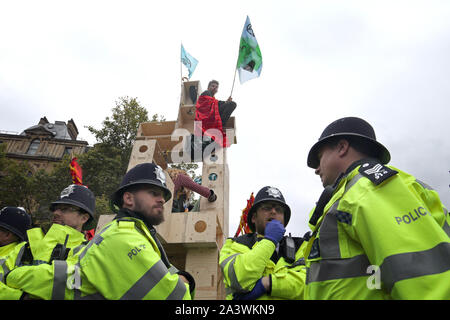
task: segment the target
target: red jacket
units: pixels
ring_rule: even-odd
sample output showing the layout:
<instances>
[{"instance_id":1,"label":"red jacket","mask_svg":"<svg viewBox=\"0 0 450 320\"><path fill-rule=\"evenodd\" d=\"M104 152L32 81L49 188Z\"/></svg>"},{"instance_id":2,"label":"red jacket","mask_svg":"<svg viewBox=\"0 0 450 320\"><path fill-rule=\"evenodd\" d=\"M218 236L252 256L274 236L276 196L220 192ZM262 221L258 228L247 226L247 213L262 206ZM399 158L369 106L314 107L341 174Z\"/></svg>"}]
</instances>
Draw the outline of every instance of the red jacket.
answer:
<instances>
[{"instance_id":1,"label":"red jacket","mask_svg":"<svg viewBox=\"0 0 450 320\"><path fill-rule=\"evenodd\" d=\"M210 137L219 145L223 147L228 147L229 145L226 138L226 134L223 130L221 117L219 113L218 100L213 97L205 95L201 95L198 99L196 104L196 108L195 121L200 122L201 120L201 126L198 122L194 131L197 136L201 131L202 135L206 135ZM219 132L213 132L212 130L207 133L208 129L217 129Z\"/></svg>"}]
</instances>

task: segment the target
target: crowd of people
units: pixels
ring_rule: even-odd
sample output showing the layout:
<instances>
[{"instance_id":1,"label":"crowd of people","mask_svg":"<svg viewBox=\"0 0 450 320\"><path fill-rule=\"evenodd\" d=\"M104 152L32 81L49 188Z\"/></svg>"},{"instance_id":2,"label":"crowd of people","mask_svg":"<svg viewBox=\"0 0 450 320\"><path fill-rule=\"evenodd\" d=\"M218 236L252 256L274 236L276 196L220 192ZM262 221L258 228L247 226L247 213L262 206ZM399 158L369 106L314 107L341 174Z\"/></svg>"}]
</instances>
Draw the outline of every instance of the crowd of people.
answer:
<instances>
[{"instance_id":1,"label":"crowd of people","mask_svg":"<svg viewBox=\"0 0 450 320\"><path fill-rule=\"evenodd\" d=\"M324 189L310 213L302 213L309 222L311 230L302 236L285 235L292 210L278 187L264 186L257 194L246 219L252 233L227 239L220 251L219 264L223 274L227 300L280 299L450 299L450 218L436 191L419 179L390 165L390 153L376 138L374 130L367 121L354 117L346 117L335 121L325 128L318 141L310 150L306 163L321 179ZM41 228L32 228L29 214L19 207L5 207L0 212L0 299L68 299L134 299L176 299L195 299L195 280L192 275L171 265L154 227L164 222L164 204L173 196L166 184L166 173L154 163L142 163L129 170L111 198L112 205L120 208L113 221L102 227L89 242L82 231L94 218L95 196L89 189L80 185L69 185L48 208L53 214L53 224L45 235ZM175 184L176 211L186 211L185 199L178 195L187 190L193 190L212 202L217 198L214 191L195 183L183 172L171 169L170 175ZM204 96L213 97L216 83L209 83L213 88Z\"/></svg>"}]
</instances>

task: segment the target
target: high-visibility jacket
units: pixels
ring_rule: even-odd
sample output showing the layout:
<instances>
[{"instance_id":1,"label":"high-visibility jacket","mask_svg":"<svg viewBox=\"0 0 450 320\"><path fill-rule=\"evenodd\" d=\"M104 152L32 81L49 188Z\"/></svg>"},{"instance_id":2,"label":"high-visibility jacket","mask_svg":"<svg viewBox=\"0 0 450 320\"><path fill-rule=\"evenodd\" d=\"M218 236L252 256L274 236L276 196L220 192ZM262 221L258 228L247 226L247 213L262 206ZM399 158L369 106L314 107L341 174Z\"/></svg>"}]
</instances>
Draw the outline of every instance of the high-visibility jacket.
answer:
<instances>
[{"instance_id":1,"label":"high-visibility jacket","mask_svg":"<svg viewBox=\"0 0 450 320\"><path fill-rule=\"evenodd\" d=\"M0 247L0 300L16 300L20 299L23 293L21 290L9 287L5 285L4 280L5 275L12 270L17 267L20 262L25 248L26 242L14 242L7 245Z\"/></svg>"},{"instance_id":2,"label":"high-visibility jacket","mask_svg":"<svg viewBox=\"0 0 450 320\"><path fill-rule=\"evenodd\" d=\"M450 299L450 233L448 211L442 204L437 193L428 186L411 175L390 166L384 166L371 159L364 159L353 164L335 185L335 189L315 227L308 247L305 251L307 271L305 299Z\"/></svg>"},{"instance_id":3,"label":"high-visibility jacket","mask_svg":"<svg viewBox=\"0 0 450 320\"><path fill-rule=\"evenodd\" d=\"M156 300L165 299L191 299L190 287L180 279L175 268L168 269L161 259L161 252L146 225L142 220L130 217L113 220L108 224L84 247L77 253L63 261L57 259L50 264L43 264L36 266L27 266L18 268L9 274L7 278L8 286L20 288L33 296L43 299L129 299L133 300L146 299Z\"/></svg>"},{"instance_id":4,"label":"high-visibility jacket","mask_svg":"<svg viewBox=\"0 0 450 320\"><path fill-rule=\"evenodd\" d=\"M63 253L61 259L62 261L67 254L67 257L72 255L80 250L83 246L87 244L84 234L69 226L57 224L52 224L52 225L45 235L44 234L41 228L34 228L27 231L29 247L33 256L33 264L49 263L53 252L60 248L59 252ZM67 252L61 252L67 249Z\"/></svg>"},{"instance_id":5,"label":"high-visibility jacket","mask_svg":"<svg viewBox=\"0 0 450 320\"><path fill-rule=\"evenodd\" d=\"M69 259L82 249L87 243L84 238L84 234L71 227L58 224L53 224L45 235L40 227L27 230L28 243L22 248L26 251L30 251L32 258L30 265L22 265L9 274L6 280L8 287L19 292L26 292L30 298L45 299L52 299L54 294L58 297L53 291L53 282L55 266L61 265L61 260ZM53 264L51 260L56 260Z\"/></svg>"},{"instance_id":6,"label":"high-visibility jacket","mask_svg":"<svg viewBox=\"0 0 450 320\"><path fill-rule=\"evenodd\" d=\"M271 280L271 287L268 293L263 295L258 299L265 300L288 299L303 299L303 294L306 273L303 252L307 242L303 242L301 238L290 238L295 240L294 248L295 255L290 259L283 255L287 236L282 240L277 253L275 244L271 241L264 238L253 233L234 238L227 239L220 252L219 263L224 276L224 281L227 295L225 299L230 300L251 291L259 279L265 276L269 276Z\"/></svg>"}]
</instances>

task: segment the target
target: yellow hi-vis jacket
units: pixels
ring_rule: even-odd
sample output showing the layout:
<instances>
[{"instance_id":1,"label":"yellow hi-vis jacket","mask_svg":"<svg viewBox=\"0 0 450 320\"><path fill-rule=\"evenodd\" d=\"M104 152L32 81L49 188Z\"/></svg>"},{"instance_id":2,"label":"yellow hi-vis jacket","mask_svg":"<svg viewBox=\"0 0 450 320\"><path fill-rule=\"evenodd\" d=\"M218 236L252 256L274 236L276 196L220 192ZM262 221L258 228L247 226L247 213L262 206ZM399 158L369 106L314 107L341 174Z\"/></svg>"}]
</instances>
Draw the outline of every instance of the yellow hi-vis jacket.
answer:
<instances>
[{"instance_id":1,"label":"yellow hi-vis jacket","mask_svg":"<svg viewBox=\"0 0 450 320\"><path fill-rule=\"evenodd\" d=\"M261 296L258 300L297 299L303 299L306 271L303 256L303 252L307 242L298 242L296 237L295 258L288 262L281 254L277 255L275 244L271 241L263 238L253 233L234 238L227 239L220 252L219 263L223 274L227 294L226 299L230 300L251 291L259 279L265 276L269 276L271 281L271 288L268 293ZM274 255L274 260L270 259Z\"/></svg>"},{"instance_id":2,"label":"yellow hi-vis jacket","mask_svg":"<svg viewBox=\"0 0 450 320\"><path fill-rule=\"evenodd\" d=\"M129 217L114 220L108 224L84 247L76 254L64 261L56 260L51 264L43 264L35 266L25 266L16 269L8 275L7 282L8 286L20 288L34 297L57 300L86 299L109 299L114 300L125 299L134 300L147 299L151 300L172 299L179 300L192 298L189 289L189 285L184 283L175 272L179 270L173 268L169 271L161 259L161 253L149 230L142 220Z\"/></svg>"},{"instance_id":3,"label":"yellow hi-vis jacket","mask_svg":"<svg viewBox=\"0 0 450 320\"><path fill-rule=\"evenodd\" d=\"M308 247L305 251L307 271L305 299L450 299L450 232L448 211L442 204L437 193L414 177L391 166L384 166L370 159L364 159L353 164L338 183L332 197L324 207L323 214L317 223Z\"/></svg>"},{"instance_id":4,"label":"yellow hi-vis jacket","mask_svg":"<svg viewBox=\"0 0 450 320\"><path fill-rule=\"evenodd\" d=\"M20 299L23 293L21 290L9 287L5 285L4 280L5 275L12 270L17 267L20 262L22 256L25 248L26 242L14 242L7 245L0 247L0 300L16 300Z\"/></svg>"},{"instance_id":5,"label":"yellow hi-vis jacket","mask_svg":"<svg viewBox=\"0 0 450 320\"><path fill-rule=\"evenodd\" d=\"M87 244L84 234L71 227L58 224L53 224L45 235L40 227L27 230L28 243L22 248L30 251L32 256L32 265L23 265L17 268L7 277L6 282L11 290L15 290L22 293L27 292L31 298L48 299L52 299L52 287L54 272L54 265L60 264L60 261L51 262L50 259L63 260L67 253L67 259L71 258ZM68 253L62 252L65 250L58 250L61 254L60 257L52 257L52 254L57 246L68 249Z\"/></svg>"},{"instance_id":6,"label":"yellow hi-vis jacket","mask_svg":"<svg viewBox=\"0 0 450 320\"><path fill-rule=\"evenodd\" d=\"M83 246L87 244L84 234L69 226L57 224L52 224L52 225L45 235L44 234L41 228L34 228L27 231L29 247L33 256L33 264L50 263L52 253L57 245L62 246L63 244L65 248L70 249L67 256L71 256L80 250Z\"/></svg>"}]
</instances>

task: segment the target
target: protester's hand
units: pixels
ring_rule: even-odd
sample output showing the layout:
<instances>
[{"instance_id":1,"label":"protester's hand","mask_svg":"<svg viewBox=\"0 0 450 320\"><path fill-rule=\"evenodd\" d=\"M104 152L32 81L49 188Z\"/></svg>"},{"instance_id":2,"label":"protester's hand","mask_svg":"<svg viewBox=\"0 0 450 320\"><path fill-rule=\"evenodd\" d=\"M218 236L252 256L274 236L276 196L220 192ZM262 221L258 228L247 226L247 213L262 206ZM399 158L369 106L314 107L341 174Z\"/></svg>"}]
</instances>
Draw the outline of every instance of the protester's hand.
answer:
<instances>
[{"instance_id":1,"label":"protester's hand","mask_svg":"<svg viewBox=\"0 0 450 320\"><path fill-rule=\"evenodd\" d=\"M232 101L232 97L230 96L227 100L227 102L231 102Z\"/></svg>"},{"instance_id":2,"label":"protester's hand","mask_svg":"<svg viewBox=\"0 0 450 320\"><path fill-rule=\"evenodd\" d=\"M265 238L270 240L274 242L275 245L277 245L279 241L283 238L285 231L286 231L283 225L280 221L274 219L268 222L265 227Z\"/></svg>"}]
</instances>

